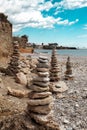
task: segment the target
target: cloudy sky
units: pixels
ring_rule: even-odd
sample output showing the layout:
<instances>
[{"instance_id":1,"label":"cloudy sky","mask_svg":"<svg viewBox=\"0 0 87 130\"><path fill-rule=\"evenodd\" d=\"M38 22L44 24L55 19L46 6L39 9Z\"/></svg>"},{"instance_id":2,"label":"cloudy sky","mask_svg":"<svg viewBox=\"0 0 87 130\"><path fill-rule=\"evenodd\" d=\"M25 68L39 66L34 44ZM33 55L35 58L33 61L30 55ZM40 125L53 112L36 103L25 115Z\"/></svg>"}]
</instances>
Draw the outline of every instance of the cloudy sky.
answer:
<instances>
[{"instance_id":1,"label":"cloudy sky","mask_svg":"<svg viewBox=\"0 0 87 130\"><path fill-rule=\"evenodd\" d=\"M8 18L13 25L13 35L20 36L26 34L28 37L29 35L29 42L42 43L42 42L47 44L49 42L57 42L60 44L58 45L70 46L83 47L87 47L87 0L4 0L0 0L0 12L2 12L9 16L8 17Z\"/></svg>"}]
</instances>

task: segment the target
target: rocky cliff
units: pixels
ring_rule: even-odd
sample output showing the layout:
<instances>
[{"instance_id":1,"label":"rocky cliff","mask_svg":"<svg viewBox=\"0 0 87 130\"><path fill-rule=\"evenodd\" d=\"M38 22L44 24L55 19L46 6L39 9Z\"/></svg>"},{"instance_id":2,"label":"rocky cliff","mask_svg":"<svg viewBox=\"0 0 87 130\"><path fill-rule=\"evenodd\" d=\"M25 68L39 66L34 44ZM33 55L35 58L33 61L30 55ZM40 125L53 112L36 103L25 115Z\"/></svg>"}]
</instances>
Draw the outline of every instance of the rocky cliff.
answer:
<instances>
[{"instance_id":1,"label":"rocky cliff","mask_svg":"<svg viewBox=\"0 0 87 130\"><path fill-rule=\"evenodd\" d=\"M6 16L2 13L0 13L0 58L3 57L7 57L10 53L12 49L12 24L8 21L7 16Z\"/></svg>"}]
</instances>

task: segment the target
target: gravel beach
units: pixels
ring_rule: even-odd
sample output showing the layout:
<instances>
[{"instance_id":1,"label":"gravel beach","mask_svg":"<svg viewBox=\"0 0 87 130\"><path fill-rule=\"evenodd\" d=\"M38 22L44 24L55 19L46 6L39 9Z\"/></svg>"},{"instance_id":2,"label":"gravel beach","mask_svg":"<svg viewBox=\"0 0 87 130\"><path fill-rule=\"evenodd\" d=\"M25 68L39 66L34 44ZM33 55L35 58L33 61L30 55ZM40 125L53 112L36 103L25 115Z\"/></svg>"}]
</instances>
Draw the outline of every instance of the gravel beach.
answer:
<instances>
[{"instance_id":1,"label":"gravel beach","mask_svg":"<svg viewBox=\"0 0 87 130\"><path fill-rule=\"evenodd\" d=\"M70 59L71 59L73 75L74 75L74 79L70 81L65 81L68 87L68 91L64 92L62 98L57 98L57 95L54 95L55 100L54 105L54 118L61 126L65 128L65 130L87 130L87 57L79 57L71 56ZM58 56L59 63L62 68L62 78L63 78L65 70L65 64L67 57L68 56Z\"/></svg>"},{"instance_id":2,"label":"gravel beach","mask_svg":"<svg viewBox=\"0 0 87 130\"><path fill-rule=\"evenodd\" d=\"M67 91L62 93L62 96L59 97L58 94L53 94L54 100L53 111L54 109L53 118L60 126L61 128L61 130L87 130L87 56L83 57L77 56L79 57L74 56L70 56L70 58L72 65L72 72L74 76L74 79L72 80L65 81L64 78L64 74L66 70L66 65L67 57L69 56L64 56L58 55L58 60L59 66L61 73L61 79L59 80L62 80L67 83L65 84L68 86L68 90ZM4 79L4 86L5 84L4 90L2 86L0 89L0 95L1 95L7 100L9 100L14 103L15 102L14 107L12 107L12 111L14 111L16 107L16 111L18 108L18 111L22 111L26 110L26 109L28 98L21 99L15 98L16 97L6 95L7 91L7 89L5 89L5 87L9 86L17 89L17 84L13 82L15 81L9 77L5 76L3 77L1 76L2 79ZM49 57L50 60L50 55L46 54L39 53L35 53L31 55L31 57L33 60L32 64L36 63L36 60L39 56L43 55ZM28 89L22 86L22 87L18 85L19 86L18 89L22 89L29 91L28 90ZM6 106L5 104L5 108L6 110ZM11 109L10 105L9 108ZM4 108L4 103L3 106Z\"/></svg>"},{"instance_id":3,"label":"gravel beach","mask_svg":"<svg viewBox=\"0 0 87 130\"><path fill-rule=\"evenodd\" d=\"M54 117L53 117L56 122L61 126L61 129L66 130L87 130L87 56L70 56L70 60L72 65L72 73L74 77L74 79L72 80L67 80L69 81L64 80L64 74L66 70L66 65L67 57L69 56L65 55L65 56L58 55L58 61L61 73L60 71L61 80L62 80L67 83L65 84L68 86L68 90L65 92L61 94L63 95L59 98L56 94L52 95L54 96L54 103L53 107L54 111ZM50 55L48 54L40 53L40 55L48 56L50 61ZM37 58L38 56L38 54L37 54L32 57Z\"/></svg>"}]
</instances>

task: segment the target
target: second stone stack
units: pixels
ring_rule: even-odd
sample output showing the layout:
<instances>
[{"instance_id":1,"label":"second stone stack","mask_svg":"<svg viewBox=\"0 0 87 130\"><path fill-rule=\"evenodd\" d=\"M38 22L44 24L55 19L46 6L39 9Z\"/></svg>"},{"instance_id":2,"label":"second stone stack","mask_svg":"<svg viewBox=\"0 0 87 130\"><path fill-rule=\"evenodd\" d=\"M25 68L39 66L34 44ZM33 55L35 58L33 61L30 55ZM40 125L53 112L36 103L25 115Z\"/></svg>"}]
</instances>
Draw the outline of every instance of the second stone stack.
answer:
<instances>
[{"instance_id":1,"label":"second stone stack","mask_svg":"<svg viewBox=\"0 0 87 130\"><path fill-rule=\"evenodd\" d=\"M51 63L50 76L50 81L55 82L55 81L59 81L60 77L59 79L59 70L57 58L56 50L57 49L53 48L51 59Z\"/></svg>"}]
</instances>

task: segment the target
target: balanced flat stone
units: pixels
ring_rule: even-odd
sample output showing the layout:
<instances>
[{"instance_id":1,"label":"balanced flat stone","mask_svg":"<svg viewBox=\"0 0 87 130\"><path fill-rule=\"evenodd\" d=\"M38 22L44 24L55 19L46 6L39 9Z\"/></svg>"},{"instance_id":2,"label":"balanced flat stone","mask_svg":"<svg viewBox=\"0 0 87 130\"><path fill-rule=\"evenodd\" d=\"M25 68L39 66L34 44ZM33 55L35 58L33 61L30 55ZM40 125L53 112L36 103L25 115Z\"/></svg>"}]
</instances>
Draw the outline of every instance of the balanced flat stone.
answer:
<instances>
[{"instance_id":1,"label":"balanced flat stone","mask_svg":"<svg viewBox=\"0 0 87 130\"><path fill-rule=\"evenodd\" d=\"M40 63L36 65L38 66L36 67L41 68L49 68L49 65L45 63L41 64L43 63Z\"/></svg>"},{"instance_id":2,"label":"balanced flat stone","mask_svg":"<svg viewBox=\"0 0 87 130\"><path fill-rule=\"evenodd\" d=\"M37 71L42 72L47 72L50 71L46 68L37 68Z\"/></svg>"},{"instance_id":3,"label":"balanced flat stone","mask_svg":"<svg viewBox=\"0 0 87 130\"><path fill-rule=\"evenodd\" d=\"M49 84L49 82L43 82L45 83L41 82L35 81L32 83L41 87L47 87Z\"/></svg>"},{"instance_id":4,"label":"balanced flat stone","mask_svg":"<svg viewBox=\"0 0 87 130\"><path fill-rule=\"evenodd\" d=\"M60 75L57 73L52 73L51 72L50 77L53 76L54 77Z\"/></svg>"},{"instance_id":5,"label":"balanced flat stone","mask_svg":"<svg viewBox=\"0 0 87 130\"><path fill-rule=\"evenodd\" d=\"M53 94L50 92L40 92L38 93L34 92L30 92L29 95L30 100L31 99L44 98L49 96Z\"/></svg>"},{"instance_id":6,"label":"balanced flat stone","mask_svg":"<svg viewBox=\"0 0 87 130\"><path fill-rule=\"evenodd\" d=\"M37 60L41 63L48 63L48 60L39 59Z\"/></svg>"},{"instance_id":7,"label":"balanced flat stone","mask_svg":"<svg viewBox=\"0 0 87 130\"><path fill-rule=\"evenodd\" d=\"M53 77L54 76L50 77L51 81L57 81L61 78L55 77L57 76Z\"/></svg>"},{"instance_id":8,"label":"balanced flat stone","mask_svg":"<svg viewBox=\"0 0 87 130\"><path fill-rule=\"evenodd\" d=\"M49 87L42 87L35 85L31 85L33 86L29 86L30 89L34 91L39 92L48 91L49 89Z\"/></svg>"},{"instance_id":9,"label":"balanced flat stone","mask_svg":"<svg viewBox=\"0 0 87 130\"><path fill-rule=\"evenodd\" d=\"M71 75L67 74L65 76L65 80L73 80L74 79L74 75L70 74Z\"/></svg>"},{"instance_id":10,"label":"balanced flat stone","mask_svg":"<svg viewBox=\"0 0 87 130\"><path fill-rule=\"evenodd\" d=\"M52 69L54 70L49 70L53 73L59 72L59 70L57 69Z\"/></svg>"},{"instance_id":11,"label":"balanced flat stone","mask_svg":"<svg viewBox=\"0 0 87 130\"><path fill-rule=\"evenodd\" d=\"M50 105L38 106L30 106L29 104L28 111L29 109L32 113L33 112L40 114L45 114L43 115L48 114L49 114L50 111L52 106Z\"/></svg>"},{"instance_id":12,"label":"balanced flat stone","mask_svg":"<svg viewBox=\"0 0 87 130\"><path fill-rule=\"evenodd\" d=\"M47 72L38 72L38 76L44 77L49 76L49 73Z\"/></svg>"},{"instance_id":13,"label":"balanced flat stone","mask_svg":"<svg viewBox=\"0 0 87 130\"><path fill-rule=\"evenodd\" d=\"M29 99L28 105L29 104L31 106L46 105L49 104L52 102L53 98L54 97L50 96L43 99L38 99L32 100L34 99Z\"/></svg>"},{"instance_id":14,"label":"balanced flat stone","mask_svg":"<svg viewBox=\"0 0 87 130\"><path fill-rule=\"evenodd\" d=\"M35 78L34 77L33 81L37 81L38 83L38 81L43 82L49 82L50 79L47 77L39 77L39 76Z\"/></svg>"},{"instance_id":15,"label":"balanced flat stone","mask_svg":"<svg viewBox=\"0 0 87 130\"><path fill-rule=\"evenodd\" d=\"M68 87L64 81L58 81L60 82L56 82L51 85L50 83L50 88L52 92L57 92L61 93L67 91L68 89Z\"/></svg>"},{"instance_id":16,"label":"balanced flat stone","mask_svg":"<svg viewBox=\"0 0 87 130\"><path fill-rule=\"evenodd\" d=\"M48 57L43 56L39 56L39 58L44 60L48 60Z\"/></svg>"},{"instance_id":17,"label":"balanced flat stone","mask_svg":"<svg viewBox=\"0 0 87 130\"><path fill-rule=\"evenodd\" d=\"M50 121L50 117L52 119L50 112L46 117L46 115L38 114L36 114L32 112L31 112L28 114L32 117L30 118L33 118L38 124L45 125ZM49 130L50 130L50 129L49 128Z\"/></svg>"}]
</instances>

